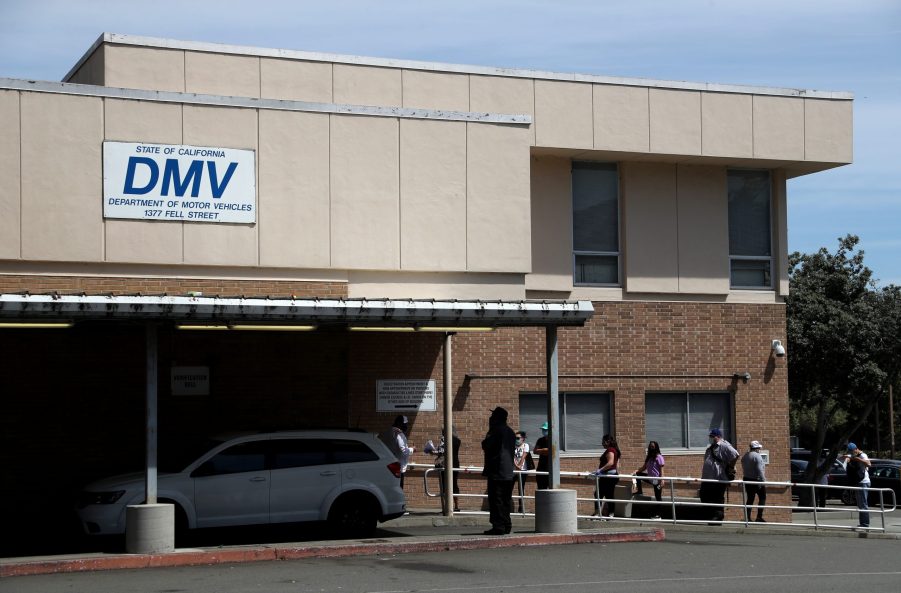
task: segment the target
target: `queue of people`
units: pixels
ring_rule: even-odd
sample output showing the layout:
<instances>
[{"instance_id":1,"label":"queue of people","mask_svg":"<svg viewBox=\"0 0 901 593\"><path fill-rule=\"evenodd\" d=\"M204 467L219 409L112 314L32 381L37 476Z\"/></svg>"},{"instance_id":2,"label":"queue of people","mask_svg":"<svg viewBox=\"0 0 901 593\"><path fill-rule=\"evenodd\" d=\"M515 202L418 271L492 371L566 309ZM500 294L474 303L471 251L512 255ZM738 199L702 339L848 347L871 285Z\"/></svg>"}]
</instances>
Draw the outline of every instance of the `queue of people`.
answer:
<instances>
[{"instance_id":1,"label":"queue of people","mask_svg":"<svg viewBox=\"0 0 901 593\"><path fill-rule=\"evenodd\" d=\"M495 535L510 533L514 483L518 483L519 512L523 513L529 472L536 469L536 489L547 489L550 453L549 428L547 421L540 426L541 435L531 448L525 430L514 431L507 425L508 413L504 408L496 407L488 419L488 430L481 444L484 456L483 475L486 479L491 528L484 533ZM767 500L765 459L761 454L763 445L758 440L752 440L743 456L725 439L721 428L711 428L701 470L700 500L703 505L703 518L720 525L724 518L725 493L736 478L735 467L741 463L746 522L766 522L764 515ZM612 434L605 434L600 441L603 449L597 468L589 475L597 478L595 515L604 520L614 515L616 508L614 491L620 479L621 450ZM649 486L656 503L662 503L665 462L659 443L653 440L648 443L643 463L634 471L634 494L643 496L643 486ZM400 414L380 437L397 458L401 468L401 488L414 447L407 442L408 418ZM849 487L869 488L869 458L853 443L849 443L846 454L841 456L846 466ZM445 430L437 447L429 441L424 451L437 456L435 467L447 468ZM869 515L866 495L857 497L860 527L869 527ZM452 427L453 457L450 466L459 470L462 441ZM454 472L452 480L454 496L459 494L458 473ZM445 503L443 478L440 482L442 505ZM454 510L459 511L458 498L453 496ZM658 520L661 516L655 512L649 518ZM538 458L536 465L533 454Z\"/></svg>"}]
</instances>

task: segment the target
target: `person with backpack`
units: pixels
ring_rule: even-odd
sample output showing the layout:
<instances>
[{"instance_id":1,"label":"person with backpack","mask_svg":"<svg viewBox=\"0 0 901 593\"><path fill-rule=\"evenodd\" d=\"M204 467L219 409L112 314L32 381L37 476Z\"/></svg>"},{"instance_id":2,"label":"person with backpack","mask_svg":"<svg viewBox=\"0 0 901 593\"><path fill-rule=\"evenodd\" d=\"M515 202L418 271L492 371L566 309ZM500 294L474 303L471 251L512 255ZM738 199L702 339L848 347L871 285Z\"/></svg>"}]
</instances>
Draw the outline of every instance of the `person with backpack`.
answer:
<instances>
[{"instance_id":1,"label":"person with backpack","mask_svg":"<svg viewBox=\"0 0 901 593\"><path fill-rule=\"evenodd\" d=\"M857 506L859 510L859 523L858 528L870 528L870 518L868 510L868 489L871 483L868 472L871 463L868 457L854 442L847 444L847 452L844 456L847 478L849 487L861 488L854 491L857 501Z\"/></svg>"},{"instance_id":2,"label":"person with backpack","mask_svg":"<svg viewBox=\"0 0 901 593\"><path fill-rule=\"evenodd\" d=\"M705 451L701 477L705 480L714 480L718 482L702 482L700 489L700 502L719 506L704 507L710 510L709 517L711 521L723 521L724 514L725 493L730 481L735 480L735 465L740 453L724 438L720 428L712 428L709 433L710 444Z\"/></svg>"}]
</instances>

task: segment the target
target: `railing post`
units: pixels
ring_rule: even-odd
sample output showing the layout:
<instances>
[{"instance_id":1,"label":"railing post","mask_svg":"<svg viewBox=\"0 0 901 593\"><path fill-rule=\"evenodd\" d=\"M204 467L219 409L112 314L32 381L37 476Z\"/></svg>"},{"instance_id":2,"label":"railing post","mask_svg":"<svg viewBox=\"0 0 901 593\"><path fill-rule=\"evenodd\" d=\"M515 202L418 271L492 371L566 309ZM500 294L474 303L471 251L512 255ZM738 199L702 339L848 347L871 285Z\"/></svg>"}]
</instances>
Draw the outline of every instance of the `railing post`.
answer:
<instances>
[{"instance_id":1,"label":"railing post","mask_svg":"<svg viewBox=\"0 0 901 593\"><path fill-rule=\"evenodd\" d=\"M815 531L819 529L818 520L818 506L816 492L816 484L811 484L812 495L813 505L813 514Z\"/></svg>"},{"instance_id":2,"label":"railing post","mask_svg":"<svg viewBox=\"0 0 901 593\"><path fill-rule=\"evenodd\" d=\"M671 479L669 482L670 498L672 512L671 510L672 523L677 524L676 506L675 497L675 480Z\"/></svg>"}]
</instances>

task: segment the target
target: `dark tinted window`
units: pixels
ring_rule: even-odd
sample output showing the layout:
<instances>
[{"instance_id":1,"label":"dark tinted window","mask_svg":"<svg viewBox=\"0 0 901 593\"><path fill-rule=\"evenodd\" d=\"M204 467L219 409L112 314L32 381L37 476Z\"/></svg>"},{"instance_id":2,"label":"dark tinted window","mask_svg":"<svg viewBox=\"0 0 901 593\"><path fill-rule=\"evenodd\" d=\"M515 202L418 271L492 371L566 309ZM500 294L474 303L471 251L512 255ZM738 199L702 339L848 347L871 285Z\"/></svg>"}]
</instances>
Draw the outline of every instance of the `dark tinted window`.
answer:
<instances>
[{"instance_id":1,"label":"dark tinted window","mask_svg":"<svg viewBox=\"0 0 901 593\"><path fill-rule=\"evenodd\" d=\"M335 462L330 455L330 442L324 439L309 439L298 438L294 439L280 439L272 441L273 449L272 469L280 469L324 465Z\"/></svg>"},{"instance_id":2,"label":"dark tinted window","mask_svg":"<svg viewBox=\"0 0 901 593\"><path fill-rule=\"evenodd\" d=\"M206 476L261 471L265 469L265 461L266 441L253 441L232 446L219 453L205 463L194 472L194 476Z\"/></svg>"},{"instance_id":3,"label":"dark tinted window","mask_svg":"<svg viewBox=\"0 0 901 593\"><path fill-rule=\"evenodd\" d=\"M378 455L369 448L365 443L354 440L339 440L335 439L330 441L335 461L338 463L347 463L371 461L378 460Z\"/></svg>"}]
</instances>

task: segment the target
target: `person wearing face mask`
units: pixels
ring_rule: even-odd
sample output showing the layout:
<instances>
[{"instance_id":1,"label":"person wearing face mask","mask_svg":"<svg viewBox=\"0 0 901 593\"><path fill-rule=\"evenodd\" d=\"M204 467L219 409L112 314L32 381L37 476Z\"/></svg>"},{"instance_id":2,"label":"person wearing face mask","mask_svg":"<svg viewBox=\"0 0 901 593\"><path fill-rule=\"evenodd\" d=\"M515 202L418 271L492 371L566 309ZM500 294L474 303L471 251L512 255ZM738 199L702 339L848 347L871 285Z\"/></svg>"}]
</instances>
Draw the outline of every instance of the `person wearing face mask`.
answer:
<instances>
[{"instance_id":1,"label":"person wearing face mask","mask_svg":"<svg viewBox=\"0 0 901 593\"><path fill-rule=\"evenodd\" d=\"M534 465L530 451L530 447L526 440L526 431L517 431L515 435L516 437L516 446L514 452L514 466L519 472L528 471L534 469ZM519 513L523 513L523 498L525 494L525 485L529 475L519 473L517 477L519 492Z\"/></svg>"},{"instance_id":2,"label":"person wearing face mask","mask_svg":"<svg viewBox=\"0 0 901 593\"><path fill-rule=\"evenodd\" d=\"M401 466L400 488L403 488L404 482L404 478L411 456L416 449L408 443L407 434L409 427L407 415L398 415L395 419L391 427L378 436L396 457Z\"/></svg>"},{"instance_id":3,"label":"person wearing face mask","mask_svg":"<svg viewBox=\"0 0 901 593\"><path fill-rule=\"evenodd\" d=\"M735 478L734 467L740 455L729 442L724 439L722 431L718 428L712 428L709 433L710 443L705 452L701 478L705 480L717 480L717 482L702 482L700 490L700 499L702 503L721 505L725 504L725 493L730 481ZM710 509L710 521L722 521L724 517L724 511L722 506L705 507L705 511Z\"/></svg>"},{"instance_id":4,"label":"person wearing face mask","mask_svg":"<svg viewBox=\"0 0 901 593\"><path fill-rule=\"evenodd\" d=\"M549 472L549 452L548 429L548 423L544 422L541 427L542 436L536 442L533 450L539 457L537 468L538 472ZM546 473L544 475L540 474L536 475L537 489L548 489L549 477Z\"/></svg>"},{"instance_id":5,"label":"person wearing face mask","mask_svg":"<svg viewBox=\"0 0 901 593\"><path fill-rule=\"evenodd\" d=\"M660 449L658 442L651 440L648 445L646 457L643 464L635 473L642 476L648 476L648 481L652 486L655 498L659 504L662 500L663 480L658 479L663 476L665 461ZM637 484L638 495L642 495L642 484L645 480L638 479ZM655 510L651 518L656 519L660 518L659 514Z\"/></svg>"}]
</instances>

